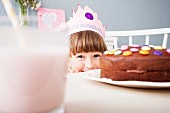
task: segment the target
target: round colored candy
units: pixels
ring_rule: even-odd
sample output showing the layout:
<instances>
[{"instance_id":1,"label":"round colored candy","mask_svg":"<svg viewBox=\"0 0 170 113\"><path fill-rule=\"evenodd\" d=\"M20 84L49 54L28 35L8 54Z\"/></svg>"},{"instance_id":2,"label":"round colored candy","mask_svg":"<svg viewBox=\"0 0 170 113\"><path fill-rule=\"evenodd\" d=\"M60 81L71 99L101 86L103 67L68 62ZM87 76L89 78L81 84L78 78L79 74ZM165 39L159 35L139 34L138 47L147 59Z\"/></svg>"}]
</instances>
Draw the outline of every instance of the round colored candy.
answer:
<instances>
[{"instance_id":1,"label":"round colored candy","mask_svg":"<svg viewBox=\"0 0 170 113\"><path fill-rule=\"evenodd\" d=\"M161 46L154 46L154 49L157 50L162 50L164 48Z\"/></svg>"},{"instance_id":2,"label":"round colored candy","mask_svg":"<svg viewBox=\"0 0 170 113\"><path fill-rule=\"evenodd\" d=\"M114 52L114 55L119 55L123 52L120 50L118 50Z\"/></svg>"},{"instance_id":3,"label":"round colored candy","mask_svg":"<svg viewBox=\"0 0 170 113\"><path fill-rule=\"evenodd\" d=\"M130 51L124 51L123 54L123 56L128 56L132 55L132 52Z\"/></svg>"},{"instance_id":4,"label":"round colored candy","mask_svg":"<svg viewBox=\"0 0 170 113\"><path fill-rule=\"evenodd\" d=\"M110 52L107 54L112 55L114 54L114 51L108 51Z\"/></svg>"},{"instance_id":5,"label":"round colored candy","mask_svg":"<svg viewBox=\"0 0 170 113\"><path fill-rule=\"evenodd\" d=\"M139 53L143 55L149 55L149 51L145 50L140 50Z\"/></svg>"},{"instance_id":6,"label":"round colored candy","mask_svg":"<svg viewBox=\"0 0 170 113\"><path fill-rule=\"evenodd\" d=\"M133 52L138 52L140 50L137 48L131 48L130 51Z\"/></svg>"},{"instance_id":7,"label":"round colored candy","mask_svg":"<svg viewBox=\"0 0 170 113\"><path fill-rule=\"evenodd\" d=\"M128 49L128 45L122 45L121 48L121 50L127 50Z\"/></svg>"},{"instance_id":8,"label":"round colored candy","mask_svg":"<svg viewBox=\"0 0 170 113\"><path fill-rule=\"evenodd\" d=\"M148 46L142 46L142 48L140 49L149 51L150 49L150 47Z\"/></svg>"},{"instance_id":9,"label":"round colored candy","mask_svg":"<svg viewBox=\"0 0 170 113\"><path fill-rule=\"evenodd\" d=\"M160 56L162 56L164 54L160 51L156 51L158 50L154 51L154 54Z\"/></svg>"},{"instance_id":10,"label":"round colored candy","mask_svg":"<svg viewBox=\"0 0 170 113\"><path fill-rule=\"evenodd\" d=\"M166 52L170 54L170 49L167 49Z\"/></svg>"},{"instance_id":11,"label":"round colored candy","mask_svg":"<svg viewBox=\"0 0 170 113\"><path fill-rule=\"evenodd\" d=\"M104 54L107 55L109 54L109 51L104 51Z\"/></svg>"}]
</instances>

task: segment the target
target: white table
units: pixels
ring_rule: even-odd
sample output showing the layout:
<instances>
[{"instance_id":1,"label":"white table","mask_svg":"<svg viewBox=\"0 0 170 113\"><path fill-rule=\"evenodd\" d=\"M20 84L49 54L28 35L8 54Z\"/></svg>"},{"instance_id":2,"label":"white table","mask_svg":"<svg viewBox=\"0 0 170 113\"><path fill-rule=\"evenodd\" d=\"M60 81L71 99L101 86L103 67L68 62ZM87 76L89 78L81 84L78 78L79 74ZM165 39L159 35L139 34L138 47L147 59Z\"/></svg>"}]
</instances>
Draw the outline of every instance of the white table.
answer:
<instances>
[{"instance_id":1,"label":"white table","mask_svg":"<svg viewBox=\"0 0 170 113\"><path fill-rule=\"evenodd\" d=\"M65 113L170 113L170 89L144 89L130 88L112 85L107 84L95 81L85 79L76 74L72 74L67 77L67 82L65 98Z\"/></svg>"}]
</instances>

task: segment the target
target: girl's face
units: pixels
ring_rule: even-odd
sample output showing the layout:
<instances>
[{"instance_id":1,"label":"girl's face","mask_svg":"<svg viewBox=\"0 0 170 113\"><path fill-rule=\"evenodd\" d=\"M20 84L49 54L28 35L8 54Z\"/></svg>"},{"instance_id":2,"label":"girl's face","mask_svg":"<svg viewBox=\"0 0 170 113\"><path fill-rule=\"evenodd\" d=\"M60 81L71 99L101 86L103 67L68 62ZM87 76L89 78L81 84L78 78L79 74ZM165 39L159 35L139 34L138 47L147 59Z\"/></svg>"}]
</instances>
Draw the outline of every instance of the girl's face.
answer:
<instances>
[{"instance_id":1,"label":"girl's face","mask_svg":"<svg viewBox=\"0 0 170 113\"><path fill-rule=\"evenodd\" d=\"M76 55L72 55L72 56L69 61L69 64L70 72L84 72L90 70L99 69L100 67L100 63L99 65L100 56L103 54L100 52L86 52L88 53L83 52L81 53L77 53Z\"/></svg>"}]
</instances>

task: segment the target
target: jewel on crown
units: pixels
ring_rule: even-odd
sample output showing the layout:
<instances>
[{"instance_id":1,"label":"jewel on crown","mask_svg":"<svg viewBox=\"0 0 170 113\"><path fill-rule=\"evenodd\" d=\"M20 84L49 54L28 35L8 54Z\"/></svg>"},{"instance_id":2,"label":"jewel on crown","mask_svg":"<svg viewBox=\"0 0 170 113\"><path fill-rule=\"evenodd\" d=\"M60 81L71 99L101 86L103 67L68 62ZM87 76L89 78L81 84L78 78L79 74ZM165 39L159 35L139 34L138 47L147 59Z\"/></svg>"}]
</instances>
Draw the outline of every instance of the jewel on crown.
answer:
<instances>
[{"instance_id":1,"label":"jewel on crown","mask_svg":"<svg viewBox=\"0 0 170 113\"><path fill-rule=\"evenodd\" d=\"M73 8L73 16L74 17L70 18L70 19L67 23L69 27L69 35L70 35L77 32L82 31L89 30L99 33L104 39L105 33L105 25L104 27L99 19L98 21L97 14L97 13L92 11L88 6L85 6L85 7L83 10L79 4L78 7L77 11L76 13Z\"/></svg>"}]
</instances>

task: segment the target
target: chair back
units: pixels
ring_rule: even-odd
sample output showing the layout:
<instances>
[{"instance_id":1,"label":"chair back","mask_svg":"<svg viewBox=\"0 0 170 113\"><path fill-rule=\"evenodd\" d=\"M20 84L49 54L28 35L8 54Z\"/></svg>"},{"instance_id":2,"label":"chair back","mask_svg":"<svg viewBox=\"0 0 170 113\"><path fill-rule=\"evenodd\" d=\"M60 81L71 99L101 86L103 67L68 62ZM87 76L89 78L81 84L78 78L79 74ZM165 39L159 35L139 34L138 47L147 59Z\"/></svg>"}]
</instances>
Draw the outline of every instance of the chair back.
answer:
<instances>
[{"instance_id":1,"label":"chair back","mask_svg":"<svg viewBox=\"0 0 170 113\"><path fill-rule=\"evenodd\" d=\"M123 31L106 31L106 34L105 39L106 45L108 49L109 50L117 48L119 48L118 45L118 38L121 37L127 37L129 38L128 42L130 43L126 44L130 46L135 43L133 43L133 38L140 36L144 36L145 38L145 45L150 45L150 37L153 35L161 35L162 33L163 37L162 45L159 45L163 47L163 48L167 48L168 36L168 35L170 32L170 28L161 28L159 29L155 29L139 30Z\"/></svg>"}]
</instances>

